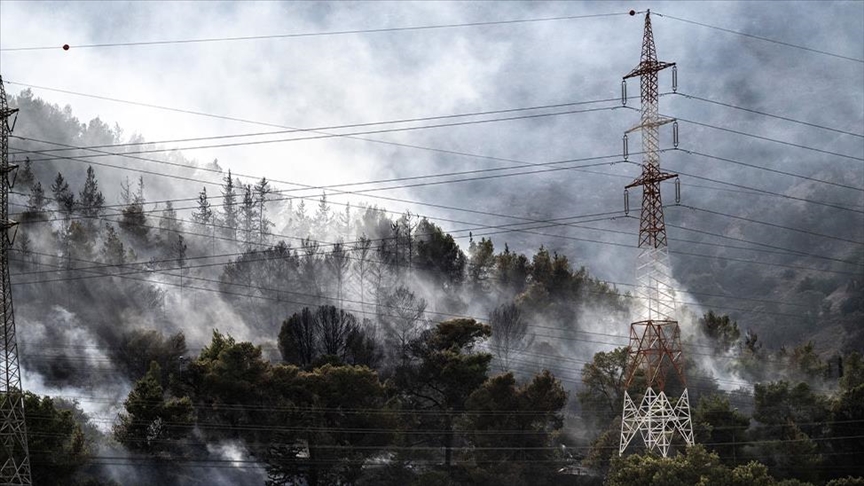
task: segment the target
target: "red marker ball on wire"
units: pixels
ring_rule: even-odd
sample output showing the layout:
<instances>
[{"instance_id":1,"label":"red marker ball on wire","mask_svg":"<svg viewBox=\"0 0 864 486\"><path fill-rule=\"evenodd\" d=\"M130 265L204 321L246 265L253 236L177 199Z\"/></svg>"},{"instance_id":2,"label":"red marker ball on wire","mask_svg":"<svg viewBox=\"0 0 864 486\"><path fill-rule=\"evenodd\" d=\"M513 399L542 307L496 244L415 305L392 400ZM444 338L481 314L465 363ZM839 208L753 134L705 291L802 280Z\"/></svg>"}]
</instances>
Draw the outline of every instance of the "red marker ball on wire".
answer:
<instances>
[{"instance_id":1,"label":"red marker ball on wire","mask_svg":"<svg viewBox=\"0 0 864 486\"><path fill-rule=\"evenodd\" d=\"M635 10L630 10L629 13L630 16L635 16L636 12Z\"/></svg>"},{"instance_id":2,"label":"red marker ball on wire","mask_svg":"<svg viewBox=\"0 0 864 486\"><path fill-rule=\"evenodd\" d=\"M64 51L68 51L70 48L69 44L64 44L62 47L62 48Z\"/></svg>"}]
</instances>

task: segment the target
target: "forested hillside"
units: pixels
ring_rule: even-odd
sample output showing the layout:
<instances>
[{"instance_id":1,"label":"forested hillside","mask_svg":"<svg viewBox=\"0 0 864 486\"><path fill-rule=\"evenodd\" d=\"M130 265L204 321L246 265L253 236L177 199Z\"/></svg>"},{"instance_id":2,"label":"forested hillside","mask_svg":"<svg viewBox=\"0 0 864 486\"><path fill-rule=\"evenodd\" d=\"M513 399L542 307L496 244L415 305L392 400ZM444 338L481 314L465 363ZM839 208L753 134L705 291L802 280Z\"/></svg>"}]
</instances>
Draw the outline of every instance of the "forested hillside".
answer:
<instances>
[{"instance_id":1,"label":"forested hillside","mask_svg":"<svg viewBox=\"0 0 864 486\"><path fill-rule=\"evenodd\" d=\"M752 296L748 310L776 326L741 325L724 313L685 303L681 307L697 448L671 460L639 455L614 460L620 427L626 336L633 297L560 254L541 246L528 252L511 249L504 240L471 237L463 247L434 221L409 213L392 213L384 207L330 203L325 187L313 198L278 189L265 177L249 179L222 170L218 162L199 164L178 153L158 159L168 179L144 172L132 177L103 165L122 165L124 158L66 158L67 153L26 143L46 135L74 147L143 142L96 119L82 125L73 114L25 93L13 100L27 120L17 128L22 154L10 205L19 223L11 259L35 484L601 484L674 484L651 475L665 462L677 463L679 484L694 484L688 477L711 477L724 484L772 484L792 479L815 484L860 473L860 451L864 449L864 365L861 360L864 283L859 277L864 255L824 245L819 252L851 260L843 272L825 275L798 269L808 256L788 254L785 265L763 269L721 259L708 266L684 260L674 269L697 298L734 286ZM824 328L842 334L827 351L812 343ZM817 212L801 215L814 220L813 231L839 232ZM222 182L218 192L196 184L194 179L217 174ZM747 235L733 228L717 228L726 235Z\"/></svg>"}]
</instances>

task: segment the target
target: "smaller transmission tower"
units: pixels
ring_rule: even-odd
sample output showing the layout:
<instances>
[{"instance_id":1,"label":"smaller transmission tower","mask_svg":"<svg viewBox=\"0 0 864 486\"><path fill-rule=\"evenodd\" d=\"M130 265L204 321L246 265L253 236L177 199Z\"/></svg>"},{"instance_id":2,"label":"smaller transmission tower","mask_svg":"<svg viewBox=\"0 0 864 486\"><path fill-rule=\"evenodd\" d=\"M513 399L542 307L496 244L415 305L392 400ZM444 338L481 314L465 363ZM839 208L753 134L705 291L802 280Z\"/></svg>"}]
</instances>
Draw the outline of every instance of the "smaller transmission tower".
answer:
<instances>
[{"instance_id":1,"label":"smaller transmission tower","mask_svg":"<svg viewBox=\"0 0 864 486\"><path fill-rule=\"evenodd\" d=\"M24 400L21 382L17 342L11 292L11 282L8 261L8 254L12 244L8 231L18 223L8 220L8 191L11 186L9 175L18 166L10 165L8 159L8 139L14 125L10 126L9 118L19 110L8 108L4 84L0 76L0 228L0 264L2 275L0 279L0 310L2 310L2 336L0 336L0 347L3 351L0 360L0 439L3 448L2 465L0 472L0 485L31 485L31 471L24 412Z\"/></svg>"},{"instance_id":2,"label":"smaller transmission tower","mask_svg":"<svg viewBox=\"0 0 864 486\"><path fill-rule=\"evenodd\" d=\"M638 321L631 324L619 453L623 454L638 432L648 450L658 449L664 458L668 453L672 437L677 431L688 445L694 444L688 396L683 370L679 327L675 317L674 291L671 282L666 233L660 189L661 182L678 176L660 171L659 127L674 120L660 117L658 105L658 72L676 64L657 61L649 10L645 16L641 61L624 79L640 76L641 86L641 123L627 132L641 130L643 161L641 175L624 189L642 186L643 192L640 221L638 246L640 250L637 263L637 295L640 307ZM640 400L634 400L625 389L632 385L639 372L643 374L647 388ZM684 389L673 406L665 392L669 380ZM622 101L626 102L626 84L622 84ZM677 80L673 69L673 90ZM624 144L626 157L627 137L625 133Z\"/></svg>"}]
</instances>

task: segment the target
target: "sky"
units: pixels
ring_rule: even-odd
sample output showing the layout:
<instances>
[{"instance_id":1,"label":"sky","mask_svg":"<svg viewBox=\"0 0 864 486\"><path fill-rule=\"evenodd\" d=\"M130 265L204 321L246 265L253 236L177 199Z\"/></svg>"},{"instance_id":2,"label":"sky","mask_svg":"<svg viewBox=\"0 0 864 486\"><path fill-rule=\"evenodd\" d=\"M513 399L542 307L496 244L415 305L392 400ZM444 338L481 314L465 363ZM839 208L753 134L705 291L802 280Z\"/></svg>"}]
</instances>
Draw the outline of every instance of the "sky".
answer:
<instances>
[{"instance_id":1,"label":"sky","mask_svg":"<svg viewBox=\"0 0 864 486\"><path fill-rule=\"evenodd\" d=\"M621 211L623 186L638 175L639 168L616 157L582 160L622 154L622 133L638 122L638 79L628 83L628 108L621 107L621 78L639 62L645 9L651 9L658 58L678 65L678 94L661 96L660 112L681 119L680 148L810 176L825 174L825 163L842 165L859 188L864 182L863 139L811 125L864 134L864 2L59 2L0 2L0 71L11 96L30 86L36 96L71 109L82 122L97 117L151 142L272 131L279 127L310 128L565 104L554 108L327 131L336 134L531 115L545 116L406 131L182 151L186 157L204 163L214 159L236 173L279 181L277 188L290 188L289 182L316 186L516 166L580 159L559 168L594 163L597 167L541 172L465 182L408 187L358 194L329 193L330 200L383 205L390 210L431 216L467 246L465 230L481 227ZM589 264L593 272L612 281L631 282L636 249L585 240L635 246L637 222L630 218L593 222L601 231L565 227L493 235L494 244L529 251L541 244L569 255L575 265ZM676 151L663 153L664 169L785 191L795 180ZM717 184L682 177L683 201L720 212L733 193L709 189ZM86 45L312 33L317 35L247 40L93 47ZM322 33L551 18L556 20L328 35ZM690 95L810 123L806 126L682 96ZM201 116L54 91L59 90L219 116ZM728 129L817 148L821 152L745 137ZM660 73L660 93L671 92L671 71ZM837 193L837 199L862 205L861 193ZM672 127L663 127L660 147L672 147ZM292 133L244 140L291 139L310 135ZM776 42L730 33L694 22L770 39ZM166 144L180 148L223 141ZM638 136L631 136L630 152L638 151ZM158 177L147 177L150 188L163 183ZM766 211L778 202L758 200ZM825 151L847 154L853 158L826 156ZM638 208L637 193L630 195L630 206ZM610 100L581 106L570 103ZM47 46L46 50L13 50ZM681 221L673 212L666 220ZM856 215L849 224L863 223Z\"/></svg>"}]
</instances>

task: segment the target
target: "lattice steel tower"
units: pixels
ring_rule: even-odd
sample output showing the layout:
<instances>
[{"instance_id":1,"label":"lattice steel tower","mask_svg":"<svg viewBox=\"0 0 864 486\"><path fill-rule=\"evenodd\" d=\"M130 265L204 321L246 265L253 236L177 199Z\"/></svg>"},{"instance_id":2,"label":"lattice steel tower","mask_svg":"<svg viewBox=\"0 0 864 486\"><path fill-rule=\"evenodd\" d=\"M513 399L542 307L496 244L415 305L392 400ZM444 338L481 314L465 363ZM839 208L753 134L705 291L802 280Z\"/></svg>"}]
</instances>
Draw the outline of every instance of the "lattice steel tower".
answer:
<instances>
[{"instance_id":1,"label":"lattice steel tower","mask_svg":"<svg viewBox=\"0 0 864 486\"><path fill-rule=\"evenodd\" d=\"M694 444L686 383L683 373L679 325L675 319L675 308L660 187L661 182L678 176L660 171L659 127L675 120L660 117L658 106L658 72L673 66L673 89L678 87L673 64L657 60L649 10L645 16L644 33L640 63L622 80L622 101L626 104L626 79L638 76L641 78L641 123L626 132L641 130L643 161L641 175L624 190L642 185L643 193L640 219L637 270L637 296L640 308L637 321L631 324L629 351L625 387L629 388L637 376L645 376L646 389L640 400L634 400L625 389L619 452L622 455L638 432L648 450L658 450L665 457L668 453L672 438L677 432L689 446ZM683 390L673 406L666 394L667 384ZM627 137L625 133L624 143L626 156ZM674 140L677 146L677 123Z\"/></svg>"},{"instance_id":2,"label":"lattice steel tower","mask_svg":"<svg viewBox=\"0 0 864 486\"><path fill-rule=\"evenodd\" d=\"M0 76L0 155L0 209L0 225L2 229L0 236L0 266L2 266L2 282L0 286L3 327L0 342L2 349L0 368L0 416L0 438L3 448L1 460L4 461L0 470L0 485L31 485L31 470L27 439L16 333L14 319L8 256L12 241L9 237L9 230L18 223L8 219L8 198L11 182L9 176L18 166L8 164L8 139L14 125L9 123L10 117L19 110L8 108L4 84Z\"/></svg>"}]
</instances>

